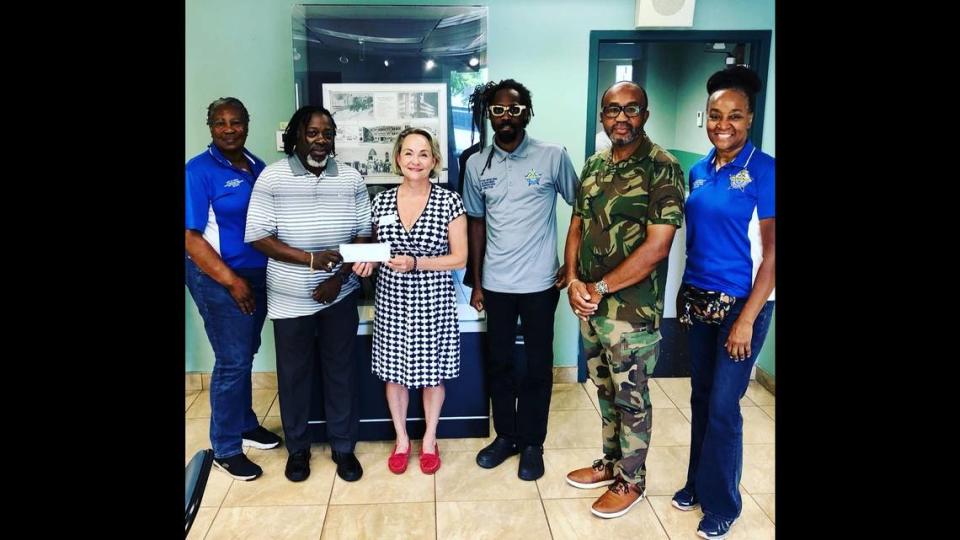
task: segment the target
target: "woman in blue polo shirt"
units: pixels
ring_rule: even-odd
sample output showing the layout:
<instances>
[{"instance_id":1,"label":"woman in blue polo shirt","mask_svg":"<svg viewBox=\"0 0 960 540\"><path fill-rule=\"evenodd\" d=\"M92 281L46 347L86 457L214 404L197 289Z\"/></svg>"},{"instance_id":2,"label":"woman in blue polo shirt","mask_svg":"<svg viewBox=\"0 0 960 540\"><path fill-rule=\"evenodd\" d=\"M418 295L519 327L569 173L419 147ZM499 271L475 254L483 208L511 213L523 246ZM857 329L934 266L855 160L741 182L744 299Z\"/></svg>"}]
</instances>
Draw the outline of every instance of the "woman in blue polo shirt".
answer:
<instances>
[{"instance_id":1,"label":"woman in blue polo shirt","mask_svg":"<svg viewBox=\"0 0 960 540\"><path fill-rule=\"evenodd\" d=\"M236 479L253 480L262 474L262 469L246 457L242 450L244 446L265 449L278 447L282 439L261 426L252 408L251 374L253 358L260 345L260 337L266 314L266 256L243 242L247 210L254 182L266 164L244 148L250 117L245 107L236 97L219 98L208 106L207 119L212 141L206 150L186 163L186 200L185 263L186 283L201 315L215 358L210 387L211 414L210 439L214 452L214 465Z\"/></svg>"},{"instance_id":2,"label":"woman in blue polo shirt","mask_svg":"<svg viewBox=\"0 0 960 540\"><path fill-rule=\"evenodd\" d=\"M690 170L690 192L686 200L687 248L686 266L678 299L678 318L687 330L691 364L692 439L686 485L673 496L673 507L687 511L700 504L704 514L697 532L703 538L724 538L743 507L738 488L742 470L742 419L739 402L747 390L751 370L766 336L773 310L775 231L775 159L757 149L747 138L754 114L755 96L762 84L757 74L745 67L737 66L714 73L707 82L707 135L714 148ZM759 222L759 246L751 246L751 222ZM756 268L752 253L760 256Z\"/></svg>"}]
</instances>

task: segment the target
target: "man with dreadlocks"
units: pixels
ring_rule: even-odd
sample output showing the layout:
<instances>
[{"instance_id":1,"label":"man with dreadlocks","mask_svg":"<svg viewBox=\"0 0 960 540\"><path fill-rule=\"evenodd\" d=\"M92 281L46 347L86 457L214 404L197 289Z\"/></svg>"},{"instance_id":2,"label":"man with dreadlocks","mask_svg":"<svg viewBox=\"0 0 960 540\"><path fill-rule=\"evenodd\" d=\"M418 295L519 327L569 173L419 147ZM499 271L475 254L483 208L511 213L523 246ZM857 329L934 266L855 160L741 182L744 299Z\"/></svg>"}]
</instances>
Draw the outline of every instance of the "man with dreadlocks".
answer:
<instances>
[{"instance_id":1,"label":"man with dreadlocks","mask_svg":"<svg viewBox=\"0 0 960 540\"><path fill-rule=\"evenodd\" d=\"M532 139L525 130L533 114L530 91L516 80L507 79L485 87L475 104L475 123L482 125L484 115L489 115L494 144L469 158L466 165L464 201L469 218L469 247L473 268L471 305L479 311L486 309L487 323L486 375L492 406L496 439L476 456L477 464L484 468L495 468L510 456L520 453L518 477L531 482L544 475L543 452L552 387L554 316L560 294L554 282L558 270L556 202L558 192L569 205L574 204L579 182L570 158L564 147ZM525 362L513 357L518 315L524 340Z\"/></svg>"},{"instance_id":2,"label":"man with dreadlocks","mask_svg":"<svg viewBox=\"0 0 960 540\"><path fill-rule=\"evenodd\" d=\"M341 243L369 243L372 232L370 200L360 172L333 159L336 125L330 112L321 107L307 105L297 110L283 135L284 152L289 156L266 167L254 187L246 221L245 241L269 257L266 275L268 314L274 325L280 411L289 455L284 475L292 482L304 481L309 475L311 436L308 423L316 369L322 370L324 408L327 433L338 475L345 481L357 481L362 475L362 467L353 453L359 428L358 375L352 352L358 324L357 299L358 279L352 272L352 263L343 263L337 248Z\"/></svg>"}]
</instances>

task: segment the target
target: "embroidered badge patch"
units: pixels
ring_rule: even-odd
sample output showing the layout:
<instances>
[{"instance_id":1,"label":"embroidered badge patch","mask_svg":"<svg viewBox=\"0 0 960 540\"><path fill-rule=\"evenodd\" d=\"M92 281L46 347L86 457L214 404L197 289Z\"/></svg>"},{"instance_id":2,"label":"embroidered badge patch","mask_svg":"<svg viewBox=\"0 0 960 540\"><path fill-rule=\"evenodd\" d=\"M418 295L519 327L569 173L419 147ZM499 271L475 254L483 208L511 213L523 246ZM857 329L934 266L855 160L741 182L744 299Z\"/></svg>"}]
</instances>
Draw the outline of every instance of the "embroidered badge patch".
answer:
<instances>
[{"instance_id":1,"label":"embroidered badge patch","mask_svg":"<svg viewBox=\"0 0 960 540\"><path fill-rule=\"evenodd\" d=\"M735 175L730 175L730 187L727 189L738 189L742 191L752 180L747 170L748 169L743 169Z\"/></svg>"},{"instance_id":2,"label":"embroidered badge patch","mask_svg":"<svg viewBox=\"0 0 960 540\"><path fill-rule=\"evenodd\" d=\"M533 168L524 176L527 180L529 186L535 185L539 185L541 179L543 175L537 173Z\"/></svg>"},{"instance_id":3,"label":"embroidered badge patch","mask_svg":"<svg viewBox=\"0 0 960 540\"><path fill-rule=\"evenodd\" d=\"M225 187L237 187L242 184L243 181L239 179L234 179L230 180L225 183Z\"/></svg>"},{"instance_id":4,"label":"embroidered badge patch","mask_svg":"<svg viewBox=\"0 0 960 540\"><path fill-rule=\"evenodd\" d=\"M705 184L705 180L703 179L698 179L693 182L691 190L692 189L696 189L700 187Z\"/></svg>"}]
</instances>

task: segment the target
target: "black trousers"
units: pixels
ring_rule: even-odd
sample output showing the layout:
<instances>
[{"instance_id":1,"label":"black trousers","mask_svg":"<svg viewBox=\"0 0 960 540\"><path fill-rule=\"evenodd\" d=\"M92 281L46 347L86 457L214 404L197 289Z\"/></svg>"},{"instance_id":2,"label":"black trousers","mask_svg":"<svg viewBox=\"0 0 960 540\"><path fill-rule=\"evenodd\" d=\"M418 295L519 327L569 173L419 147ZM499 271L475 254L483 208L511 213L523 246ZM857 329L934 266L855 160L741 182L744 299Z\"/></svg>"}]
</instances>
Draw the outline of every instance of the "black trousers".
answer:
<instances>
[{"instance_id":1,"label":"black trousers","mask_svg":"<svg viewBox=\"0 0 960 540\"><path fill-rule=\"evenodd\" d=\"M521 445L541 446L546 438L548 414L553 382L553 354L554 318L560 291L552 287L542 292L520 294L495 292L483 289L487 315L487 347L486 364L487 388L491 398L494 426L497 435ZM525 362L513 356L517 330L516 322L519 314L520 330L524 340Z\"/></svg>"},{"instance_id":2,"label":"black trousers","mask_svg":"<svg viewBox=\"0 0 960 540\"><path fill-rule=\"evenodd\" d=\"M276 350L279 404L286 445L289 453L310 448L311 443L308 424L316 368L319 363L323 384L324 408L328 438L332 449L341 452L352 452L358 436L359 414L358 366L353 357L353 351L359 319L357 308L357 294L355 291L336 304L309 316L273 320Z\"/></svg>"}]
</instances>

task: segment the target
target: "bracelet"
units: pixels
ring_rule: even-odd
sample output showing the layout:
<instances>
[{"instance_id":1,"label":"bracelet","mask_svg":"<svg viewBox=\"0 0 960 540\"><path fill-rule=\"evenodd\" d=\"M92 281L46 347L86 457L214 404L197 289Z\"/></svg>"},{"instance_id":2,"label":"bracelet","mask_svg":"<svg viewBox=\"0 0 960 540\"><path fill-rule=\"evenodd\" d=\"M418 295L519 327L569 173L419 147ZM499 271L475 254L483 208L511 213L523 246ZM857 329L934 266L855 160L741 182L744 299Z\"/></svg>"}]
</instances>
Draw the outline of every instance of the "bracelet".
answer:
<instances>
[{"instance_id":1,"label":"bracelet","mask_svg":"<svg viewBox=\"0 0 960 540\"><path fill-rule=\"evenodd\" d=\"M413 267L412 271L417 271L417 258L416 256L412 256L413 258Z\"/></svg>"},{"instance_id":2,"label":"bracelet","mask_svg":"<svg viewBox=\"0 0 960 540\"><path fill-rule=\"evenodd\" d=\"M310 260L309 264L310 272L313 273L314 271L313 262L314 256L313 252L309 252L310 256Z\"/></svg>"}]
</instances>

